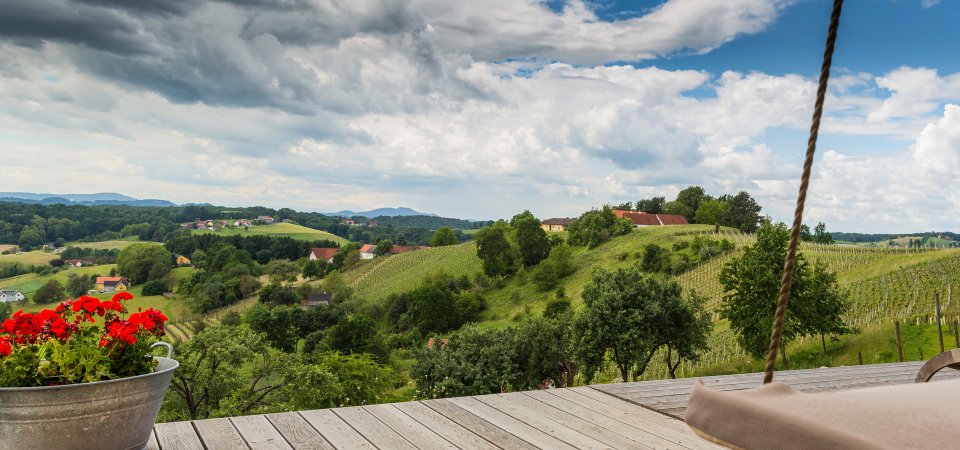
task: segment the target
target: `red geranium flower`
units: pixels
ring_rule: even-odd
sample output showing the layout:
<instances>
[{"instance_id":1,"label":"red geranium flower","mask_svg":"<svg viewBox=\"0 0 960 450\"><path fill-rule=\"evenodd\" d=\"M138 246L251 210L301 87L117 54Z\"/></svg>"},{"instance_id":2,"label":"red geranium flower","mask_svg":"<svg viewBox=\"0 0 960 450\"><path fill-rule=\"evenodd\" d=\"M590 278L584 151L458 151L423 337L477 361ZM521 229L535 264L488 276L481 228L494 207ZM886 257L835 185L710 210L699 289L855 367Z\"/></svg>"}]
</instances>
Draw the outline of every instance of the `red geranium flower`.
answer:
<instances>
[{"instance_id":1,"label":"red geranium flower","mask_svg":"<svg viewBox=\"0 0 960 450\"><path fill-rule=\"evenodd\" d=\"M123 292L119 292L115 294L112 298L113 301L122 301L129 300L133 298L133 295L128 292L124 291Z\"/></svg>"},{"instance_id":2,"label":"red geranium flower","mask_svg":"<svg viewBox=\"0 0 960 450\"><path fill-rule=\"evenodd\" d=\"M12 348L10 343L8 339L4 337L0 337L0 357L10 355L12 352Z\"/></svg>"}]
</instances>

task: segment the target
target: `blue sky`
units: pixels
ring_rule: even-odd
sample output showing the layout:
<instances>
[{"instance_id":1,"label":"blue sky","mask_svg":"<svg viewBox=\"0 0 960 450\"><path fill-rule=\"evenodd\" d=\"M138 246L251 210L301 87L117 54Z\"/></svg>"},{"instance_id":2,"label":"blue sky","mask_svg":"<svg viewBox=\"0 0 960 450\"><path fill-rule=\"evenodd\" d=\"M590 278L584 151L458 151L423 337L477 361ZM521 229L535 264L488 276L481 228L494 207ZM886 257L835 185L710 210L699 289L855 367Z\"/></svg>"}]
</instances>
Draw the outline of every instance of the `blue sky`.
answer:
<instances>
[{"instance_id":1,"label":"blue sky","mask_svg":"<svg viewBox=\"0 0 960 450\"><path fill-rule=\"evenodd\" d=\"M114 191L138 197L234 205L260 205L322 211L404 206L453 217L498 219L528 208L541 218L574 216L591 207L660 195L670 198L689 184L699 184L715 196L747 189L776 221L790 218L831 3L823 0L516 1L451 2L446 0L270 0L256 5L234 0L166 0L147 3L105 0L6 2L0 22L0 141L9 191L76 192ZM891 232L958 230L960 146L960 65L952 52L960 37L960 2L923 0L856 0L845 5L807 217L841 231Z\"/></svg>"}]
</instances>

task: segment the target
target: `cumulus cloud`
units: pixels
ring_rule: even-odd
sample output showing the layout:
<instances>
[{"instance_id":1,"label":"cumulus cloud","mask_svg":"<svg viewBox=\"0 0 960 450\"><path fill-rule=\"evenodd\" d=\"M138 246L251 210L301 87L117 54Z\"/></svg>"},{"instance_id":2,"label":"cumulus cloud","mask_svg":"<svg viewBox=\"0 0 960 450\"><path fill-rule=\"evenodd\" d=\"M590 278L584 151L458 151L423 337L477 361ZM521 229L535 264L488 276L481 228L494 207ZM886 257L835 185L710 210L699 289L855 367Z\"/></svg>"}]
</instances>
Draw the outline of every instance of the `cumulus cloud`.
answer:
<instances>
[{"instance_id":1,"label":"cumulus cloud","mask_svg":"<svg viewBox=\"0 0 960 450\"><path fill-rule=\"evenodd\" d=\"M448 215L475 218L503 217L529 207L541 215L573 215L597 204L674 194L689 184L700 184L713 194L750 190L775 218L788 217L795 193L802 137L789 147L775 137L784 131L802 135L809 123L816 81L797 75L664 69L623 63L679 54L707 52L742 35L762 32L793 2L784 0L668 1L636 17L613 21L600 20L585 1L569 0L558 13L537 2L498 0L491 2L356 0L202 0L145 2L40 0L11 6L0 22L0 152L19 190L51 191L31 174L41 170L60 185L89 186L144 197L331 210L407 205ZM946 174L957 171L957 111L942 103L960 101L960 75L942 75L930 69L904 67L886 74L838 73L829 94L823 133L909 137L902 151L869 158L835 149L819 161L812 213L854 230L867 212L892 218L911 198L938 184L956 187ZM906 168L924 177L889 177ZM932 216L917 208L918 221ZM878 191L890 201L876 202Z\"/></svg>"}]
</instances>

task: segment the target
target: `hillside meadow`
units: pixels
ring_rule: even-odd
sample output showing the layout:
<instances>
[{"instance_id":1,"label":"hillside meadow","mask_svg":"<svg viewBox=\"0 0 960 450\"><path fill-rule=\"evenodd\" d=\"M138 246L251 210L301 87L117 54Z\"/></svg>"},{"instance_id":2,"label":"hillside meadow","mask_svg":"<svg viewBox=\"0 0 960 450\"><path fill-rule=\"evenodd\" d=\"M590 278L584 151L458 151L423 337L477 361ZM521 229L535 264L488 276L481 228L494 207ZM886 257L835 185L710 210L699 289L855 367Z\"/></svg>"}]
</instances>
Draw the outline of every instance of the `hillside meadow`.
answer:
<instances>
[{"instance_id":1,"label":"hillside meadow","mask_svg":"<svg viewBox=\"0 0 960 450\"><path fill-rule=\"evenodd\" d=\"M817 261L838 272L840 285L849 293L852 305L846 320L861 329L861 333L827 341L827 354L823 354L819 338L801 339L790 347L794 368L857 363L858 352L866 363L896 361L892 330L893 319L905 323L905 346L912 346L915 359L919 359L919 345L927 357L935 353L936 337L932 318L934 314L933 292L943 295L943 315L949 322L960 317L956 294L946 295L960 284L960 249L909 251L905 249L802 243L801 252L812 262ZM597 268L613 270L638 264L648 243L670 248L677 242L692 240L697 234L717 240L726 239L735 244L735 249L696 266L676 277L686 293L695 290L707 298L709 310L714 311L715 325L709 340L710 349L698 363L683 363L681 370L686 376L755 371L763 368L740 349L727 323L715 315L723 293L718 278L721 267L754 242L754 237L727 228L715 235L711 226L688 225L682 226L640 228L592 249L578 247L573 250L575 273L561 280L560 288L576 309L582 306L581 293ZM415 288L423 277L441 272L456 276L466 275L472 278L483 270L474 243L469 243L365 261L344 275L361 302L381 303L387 296ZM557 290L542 292L531 280L526 270L514 277L504 280L484 292L488 308L481 315L481 327L506 327L541 314L548 301L557 297ZM666 378L666 368L659 354L653 359L644 379ZM616 375L611 372L602 379L610 382Z\"/></svg>"},{"instance_id":2,"label":"hillside meadow","mask_svg":"<svg viewBox=\"0 0 960 450\"><path fill-rule=\"evenodd\" d=\"M348 240L339 236L327 232L289 223L276 223L268 225L259 225L248 227L230 227L216 231L204 230L191 230L196 234L214 234L228 236L232 235L249 236L263 235L281 237L289 237L294 239L307 241L326 240L333 241L342 245L348 243Z\"/></svg>"}]
</instances>

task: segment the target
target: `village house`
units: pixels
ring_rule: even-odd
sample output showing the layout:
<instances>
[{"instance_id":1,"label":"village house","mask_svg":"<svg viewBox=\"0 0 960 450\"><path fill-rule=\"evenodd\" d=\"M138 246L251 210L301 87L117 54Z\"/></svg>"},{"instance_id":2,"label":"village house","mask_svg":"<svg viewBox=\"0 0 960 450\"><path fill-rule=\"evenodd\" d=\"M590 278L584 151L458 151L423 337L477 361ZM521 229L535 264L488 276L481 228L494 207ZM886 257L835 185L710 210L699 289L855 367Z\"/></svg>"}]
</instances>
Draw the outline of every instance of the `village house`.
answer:
<instances>
[{"instance_id":1,"label":"village house","mask_svg":"<svg viewBox=\"0 0 960 450\"><path fill-rule=\"evenodd\" d=\"M372 259L376 257L376 244L364 244L360 249L360 255L361 259L367 260Z\"/></svg>"},{"instance_id":2,"label":"village house","mask_svg":"<svg viewBox=\"0 0 960 450\"><path fill-rule=\"evenodd\" d=\"M0 291L0 303L7 303L20 301L24 301L26 298L22 292L15 290L8 290L6 291Z\"/></svg>"},{"instance_id":3,"label":"village house","mask_svg":"<svg viewBox=\"0 0 960 450\"><path fill-rule=\"evenodd\" d=\"M268 216L262 215L264 216L258 216L256 220L267 224L271 224L274 223L274 219L272 216Z\"/></svg>"},{"instance_id":4,"label":"village house","mask_svg":"<svg viewBox=\"0 0 960 450\"><path fill-rule=\"evenodd\" d=\"M321 293L317 294L310 294L305 298L301 300L301 307L307 308L309 307L324 306L328 306L332 299L332 295L328 293Z\"/></svg>"},{"instance_id":5,"label":"village house","mask_svg":"<svg viewBox=\"0 0 960 450\"><path fill-rule=\"evenodd\" d=\"M367 227L374 228L379 226L379 223L376 221L371 221L366 224Z\"/></svg>"},{"instance_id":6,"label":"village house","mask_svg":"<svg viewBox=\"0 0 960 450\"><path fill-rule=\"evenodd\" d=\"M246 219L241 219L234 221L234 226L237 227L247 227L251 226L251 221Z\"/></svg>"},{"instance_id":7,"label":"village house","mask_svg":"<svg viewBox=\"0 0 960 450\"><path fill-rule=\"evenodd\" d=\"M64 260L65 265L71 268L79 268L85 265L92 265L91 261L85 260L74 259Z\"/></svg>"},{"instance_id":8,"label":"village house","mask_svg":"<svg viewBox=\"0 0 960 450\"><path fill-rule=\"evenodd\" d=\"M547 219L541 222L541 226L545 231L552 232L559 232L566 231L573 219L569 218L550 218L552 219Z\"/></svg>"},{"instance_id":9,"label":"village house","mask_svg":"<svg viewBox=\"0 0 960 450\"><path fill-rule=\"evenodd\" d=\"M130 282L124 277L117 276L113 277L105 277L101 276L96 278L95 283L95 289L99 292L123 292L128 290L130 286Z\"/></svg>"},{"instance_id":10,"label":"village house","mask_svg":"<svg viewBox=\"0 0 960 450\"><path fill-rule=\"evenodd\" d=\"M311 248L308 255L309 259L313 261L322 260L332 263L334 256L339 252L339 248L333 247L335 248Z\"/></svg>"},{"instance_id":11,"label":"village house","mask_svg":"<svg viewBox=\"0 0 960 450\"><path fill-rule=\"evenodd\" d=\"M689 223L683 215L657 214L650 214L643 212L620 210L613 210L613 212L618 219L624 217L630 219L634 227L673 225L686 225Z\"/></svg>"},{"instance_id":12,"label":"village house","mask_svg":"<svg viewBox=\"0 0 960 450\"><path fill-rule=\"evenodd\" d=\"M341 222L341 224L351 226L355 225L356 223L354 220L350 219L342 219Z\"/></svg>"},{"instance_id":13,"label":"village house","mask_svg":"<svg viewBox=\"0 0 960 450\"><path fill-rule=\"evenodd\" d=\"M181 266L185 266L190 265L192 264L189 258L186 257L186 256L174 253L173 255L175 260L175 265L179 267Z\"/></svg>"}]
</instances>

